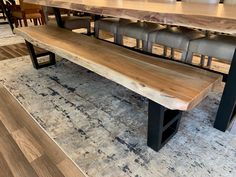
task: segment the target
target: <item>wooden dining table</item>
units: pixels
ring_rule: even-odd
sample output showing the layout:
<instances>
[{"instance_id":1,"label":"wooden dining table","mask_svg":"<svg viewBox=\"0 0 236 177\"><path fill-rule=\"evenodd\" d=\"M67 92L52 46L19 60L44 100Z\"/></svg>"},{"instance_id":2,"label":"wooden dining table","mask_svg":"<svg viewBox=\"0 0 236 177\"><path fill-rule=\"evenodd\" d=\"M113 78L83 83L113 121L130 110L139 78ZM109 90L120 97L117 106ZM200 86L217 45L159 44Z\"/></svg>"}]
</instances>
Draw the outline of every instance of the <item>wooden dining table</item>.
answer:
<instances>
[{"instance_id":1,"label":"wooden dining table","mask_svg":"<svg viewBox=\"0 0 236 177\"><path fill-rule=\"evenodd\" d=\"M155 0L25 0L25 2L43 5L44 6L48 6L68 9L80 11L99 15L110 16L129 19L143 20L145 21L158 23L171 25L175 25L206 30L220 32L229 34L236 35L236 5L212 4L190 3L179 2L173 3L165 3L155 2Z\"/></svg>"},{"instance_id":2,"label":"wooden dining table","mask_svg":"<svg viewBox=\"0 0 236 177\"><path fill-rule=\"evenodd\" d=\"M188 3L184 2L166 3L155 2L155 0L24 0L24 2L29 3L36 4L44 6L55 7L54 10L59 27L64 27L60 25L60 13L58 9L61 8L84 12L98 15L116 17L120 18L140 20L169 25L174 25L205 30L224 33L232 35L236 35L236 5L214 4ZM214 127L222 131L226 130L233 119L233 117L236 113L236 72L236 51L233 59L225 87L214 125Z\"/></svg>"}]
</instances>

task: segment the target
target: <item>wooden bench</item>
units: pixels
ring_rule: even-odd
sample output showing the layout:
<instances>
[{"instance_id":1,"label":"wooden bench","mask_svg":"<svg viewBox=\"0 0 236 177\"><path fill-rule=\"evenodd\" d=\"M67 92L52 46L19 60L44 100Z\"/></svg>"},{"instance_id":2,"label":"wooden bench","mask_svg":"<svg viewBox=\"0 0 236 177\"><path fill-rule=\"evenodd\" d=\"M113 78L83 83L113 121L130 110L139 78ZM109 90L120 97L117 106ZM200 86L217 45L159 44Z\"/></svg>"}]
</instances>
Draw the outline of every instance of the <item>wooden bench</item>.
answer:
<instances>
[{"instance_id":1,"label":"wooden bench","mask_svg":"<svg viewBox=\"0 0 236 177\"><path fill-rule=\"evenodd\" d=\"M206 97L209 91L213 89L215 85L221 83L222 76L217 74L182 64L154 57L147 56L110 43L99 40L95 38L72 32L61 28L49 26L38 26L36 27L31 27L14 29L17 34L25 38L27 44L30 49L30 53L34 66L38 64L36 56L33 49L33 45L47 50L69 60L125 87L149 99L148 126L148 146L157 151L177 132L181 116L182 111L187 111L192 109ZM53 59L52 64L56 63Z\"/></svg>"}]
</instances>

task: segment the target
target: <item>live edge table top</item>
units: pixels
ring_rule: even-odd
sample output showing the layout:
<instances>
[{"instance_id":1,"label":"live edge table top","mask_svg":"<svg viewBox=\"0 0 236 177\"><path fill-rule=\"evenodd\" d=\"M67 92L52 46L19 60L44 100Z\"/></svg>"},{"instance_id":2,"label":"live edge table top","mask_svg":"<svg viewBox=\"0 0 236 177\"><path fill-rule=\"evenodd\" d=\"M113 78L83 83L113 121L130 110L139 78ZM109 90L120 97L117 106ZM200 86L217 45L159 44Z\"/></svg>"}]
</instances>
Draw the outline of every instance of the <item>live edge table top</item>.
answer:
<instances>
[{"instance_id":1,"label":"live edge table top","mask_svg":"<svg viewBox=\"0 0 236 177\"><path fill-rule=\"evenodd\" d=\"M192 28L196 28L226 33L236 35L236 5L228 5L220 4L216 5L212 4L188 3L179 2L173 3L162 3L154 2L154 0L25 0L25 2L47 6L62 8L86 12L94 14L110 16L122 18L142 20L152 22L173 25L183 26Z\"/></svg>"}]
</instances>

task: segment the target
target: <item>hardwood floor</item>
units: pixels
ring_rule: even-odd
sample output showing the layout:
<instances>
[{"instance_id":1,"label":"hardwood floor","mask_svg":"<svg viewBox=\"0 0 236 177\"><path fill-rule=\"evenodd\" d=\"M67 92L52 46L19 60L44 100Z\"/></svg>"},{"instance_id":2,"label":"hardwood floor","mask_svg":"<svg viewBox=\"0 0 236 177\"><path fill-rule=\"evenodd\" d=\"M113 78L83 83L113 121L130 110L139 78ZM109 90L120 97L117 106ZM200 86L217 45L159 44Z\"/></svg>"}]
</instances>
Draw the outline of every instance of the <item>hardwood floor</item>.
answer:
<instances>
[{"instance_id":1,"label":"hardwood floor","mask_svg":"<svg viewBox=\"0 0 236 177\"><path fill-rule=\"evenodd\" d=\"M26 43L18 43L20 44L15 44L3 46L0 46L0 61L3 60L14 58L20 57L23 56L29 55L29 53L27 48L25 44ZM35 47L36 53L44 52L45 51L39 48Z\"/></svg>"},{"instance_id":2,"label":"hardwood floor","mask_svg":"<svg viewBox=\"0 0 236 177\"><path fill-rule=\"evenodd\" d=\"M66 155L59 147L44 131L33 119L21 106L14 98L4 87L0 85L0 177L83 177L85 176L80 170Z\"/></svg>"},{"instance_id":3,"label":"hardwood floor","mask_svg":"<svg viewBox=\"0 0 236 177\"><path fill-rule=\"evenodd\" d=\"M28 55L28 52L25 44L23 43L18 43L20 44L16 44L3 46L0 47L0 60L8 59L10 58L14 58L22 56Z\"/></svg>"}]
</instances>

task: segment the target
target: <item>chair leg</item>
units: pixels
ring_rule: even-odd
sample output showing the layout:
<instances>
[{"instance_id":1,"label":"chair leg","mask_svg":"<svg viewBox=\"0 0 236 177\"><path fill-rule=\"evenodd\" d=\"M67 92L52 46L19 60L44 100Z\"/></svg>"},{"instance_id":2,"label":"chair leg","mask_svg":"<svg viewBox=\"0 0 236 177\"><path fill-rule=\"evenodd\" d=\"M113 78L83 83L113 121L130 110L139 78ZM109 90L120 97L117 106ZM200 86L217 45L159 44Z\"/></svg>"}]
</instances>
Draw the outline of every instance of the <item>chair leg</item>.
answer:
<instances>
[{"instance_id":1,"label":"chair leg","mask_svg":"<svg viewBox=\"0 0 236 177\"><path fill-rule=\"evenodd\" d=\"M14 17L14 19L15 27L18 28L19 27L19 23L17 18Z\"/></svg>"},{"instance_id":2,"label":"chair leg","mask_svg":"<svg viewBox=\"0 0 236 177\"><path fill-rule=\"evenodd\" d=\"M20 18L19 21L20 27L23 27L22 22L22 20Z\"/></svg>"},{"instance_id":3,"label":"chair leg","mask_svg":"<svg viewBox=\"0 0 236 177\"><path fill-rule=\"evenodd\" d=\"M163 51L163 56L165 56L166 58L167 54L167 48L168 47L164 46Z\"/></svg>"},{"instance_id":4,"label":"chair leg","mask_svg":"<svg viewBox=\"0 0 236 177\"><path fill-rule=\"evenodd\" d=\"M43 25L42 19L40 18L36 19L38 20L39 25Z\"/></svg>"},{"instance_id":5,"label":"chair leg","mask_svg":"<svg viewBox=\"0 0 236 177\"><path fill-rule=\"evenodd\" d=\"M193 54L191 51L188 51L187 54L185 61L187 63L188 63L192 64Z\"/></svg>"},{"instance_id":6,"label":"chair leg","mask_svg":"<svg viewBox=\"0 0 236 177\"><path fill-rule=\"evenodd\" d=\"M148 44L147 51L147 52L152 53L153 43L152 42L148 42L147 46Z\"/></svg>"},{"instance_id":7,"label":"chair leg","mask_svg":"<svg viewBox=\"0 0 236 177\"><path fill-rule=\"evenodd\" d=\"M34 25L37 26L38 25L37 20L38 19L33 19Z\"/></svg>"},{"instance_id":8,"label":"chair leg","mask_svg":"<svg viewBox=\"0 0 236 177\"><path fill-rule=\"evenodd\" d=\"M136 39L136 46L139 50L140 46L140 40L138 39Z\"/></svg>"},{"instance_id":9,"label":"chair leg","mask_svg":"<svg viewBox=\"0 0 236 177\"><path fill-rule=\"evenodd\" d=\"M210 67L212 63L212 57L209 56L208 59L207 63L207 67Z\"/></svg>"},{"instance_id":10,"label":"chair leg","mask_svg":"<svg viewBox=\"0 0 236 177\"><path fill-rule=\"evenodd\" d=\"M142 50L146 52L148 52L148 42L147 41L143 41L142 39Z\"/></svg>"},{"instance_id":11,"label":"chair leg","mask_svg":"<svg viewBox=\"0 0 236 177\"><path fill-rule=\"evenodd\" d=\"M94 34L96 38L99 38L99 24L98 23L100 22L96 21L95 20L94 27Z\"/></svg>"},{"instance_id":12,"label":"chair leg","mask_svg":"<svg viewBox=\"0 0 236 177\"><path fill-rule=\"evenodd\" d=\"M116 33L114 35L113 33L114 39L114 43L118 44L118 37Z\"/></svg>"},{"instance_id":13,"label":"chair leg","mask_svg":"<svg viewBox=\"0 0 236 177\"><path fill-rule=\"evenodd\" d=\"M26 27L28 26L27 19L25 17L23 20L25 28Z\"/></svg>"},{"instance_id":14,"label":"chair leg","mask_svg":"<svg viewBox=\"0 0 236 177\"><path fill-rule=\"evenodd\" d=\"M41 12L40 10L41 18L39 18L39 24L42 25L46 24L46 20L45 15L43 9Z\"/></svg>"},{"instance_id":15,"label":"chair leg","mask_svg":"<svg viewBox=\"0 0 236 177\"><path fill-rule=\"evenodd\" d=\"M176 57L174 56L175 54L174 48L171 48L171 53L170 58L173 59Z\"/></svg>"},{"instance_id":16,"label":"chair leg","mask_svg":"<svg viewBox=\"0 0 236 177\"><path fill-rule=\"evenodd\" d=\"M87 27L87 34L90 35L91 33L91 27L90 22L88 23L86 29Z\"/></svg>"},{"instance_id":17,"label":"chair leg","mask_svg":"<svg viewBox=\"0 0 236 177\"><path fill-rule=\"evenodd\" d=\"M184 61L182 62L186 61L187 55L188 52L186 51L182 51L181 57L181 61Z\"/></svg>"},{"instance_id":18,"label":"chair leg","mask_svg":"<svg viewBox=\"0 0 236 177\"><path fill-rule=\"evenodd\" d=\"M200 67L201 65L203 68L205 61L205 56L203 55L201 55Z\"/></svg>"},{"instance_id":19,"label":"chair leg","mask_svg":"<svg viewBox=\"0 0 236 177\"><path fill-rule=\"evenodd\" d=\"M116 35L117 39L117 44L122 45L123 45L123 36L119 34Z\"/></svg>"},{"instance_id":20,"label":"chair leg","mask_svg":"<svg viewBox=\"0 0 236 177\"><path fill-rule=\"evenodd\" d=\"M39 20L41 26L42 25L46 24L46 22L44 18L40 18Z\"/></svg>"}]
</instances>

